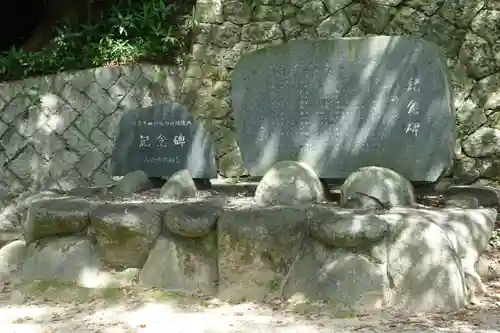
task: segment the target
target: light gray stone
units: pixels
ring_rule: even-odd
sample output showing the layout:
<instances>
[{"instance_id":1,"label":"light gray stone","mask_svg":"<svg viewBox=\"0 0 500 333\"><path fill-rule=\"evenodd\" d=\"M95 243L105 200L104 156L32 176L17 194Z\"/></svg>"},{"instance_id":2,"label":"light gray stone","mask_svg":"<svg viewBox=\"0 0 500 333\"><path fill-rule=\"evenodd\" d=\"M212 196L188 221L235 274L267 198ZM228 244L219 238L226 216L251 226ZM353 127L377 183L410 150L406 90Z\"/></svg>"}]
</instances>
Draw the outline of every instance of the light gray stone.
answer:
<instances>
[{"instance_id":1,"label":"light gray stone","mask_svg":"<svg viewBox=\"0 0 500 333\"><path fill-rule=\"evenodd\" d=\"M168 199L179 200L196 197L197 190L196 185L188 170L184 169L176 172L170 177L160 190L160 197Z\"/></svg>"},{"instance_id":2,"label":"light gray stone","mask_svg":"<svg viewBox=\"0 0 500 333\"><path fill-rule=\"evenodd\" d=\"M390 286L386 273L386 263L378 263L371 261L367 256L350 252L342 249L336 249L314 242L306 247L300 254L299 258L292 267L288 278L283 284L283 297L287 299L292 298L297 295L302 295L308 301L326 301L337 306L339 310L350 309L350 311L368 311L380 309L385 305Z\"/></svg>"},{"instance_id":3,"label":"light gray stone","mask_svg":"<svg viewBox=\"0 0 500 333\"><path fill-rule=\"evenodd\" d=\"M469 76L475 79L481 79L496 72L497 66L494 52L490 44L484 39L473 33L468 33L461 47L459 55L460 58L468 72Z\"/></svg>"},{"instance_id":4,"label":"light gray stone","mask_svg":"<svg viewBox=\"0 0 500 333\"><path fill-rule=\"evenodd\" d=\"M178 204L170 206L166 211L163 216L164 229L176 235L191 238L197 238L206 236L215 229L220 210L220 206L205 202L191 202L193 203Z\"/></svg>"},{"instance_id":5,"label":"light gray stone","mask_svg":"<svg viewBox=\"0 0 500 333\"><path fill-rule=\"evenodd\" d=\"M242 57L232 75L232 106L234 110L236 134L245 166L252 176L262 176L277 162L283 160L297 160L310 165L321 178L344 178L363 165L377 165L393 169L412 181L434 181L452 165L454 142L455 113L451 97L451 83L448 78L444 58L436 45L415 38L378 36L368 38L295 41L259 50ZM388 70L396 76L389 80ZM402 60L412 58L411 64Z\"/></svg>"},{"instance_id":6,"label":"light gray stone","mask_svg":"<svg viewBox=\"0 0 500 333\"><path fill-rule=\"evenodd\" d=\"M473 157L484 157L489 156L500 153L500 130L498 129L487 127L481 127L476 131L469 136L464 139L462 143L462 147L464 151L468 156Z\"/></svg>"},{"instance_id":7,"label":"light gray stone","mask_svg":"<svg viewBox=\"0 0 500 333\"><path fill-rule=\"evenodd\" d=\"M380 242L389 235L389 227L387 223L374 214L354 212L352 211L319 206L317 207L307 208L308 214L310 234L317 240L326 245L342 248L352 248L360 246L373 246L373 244Z\"/></svg>"},{"instance_id":8,"label":"light gray stone","mask_svg":"<svg viewBox=\"0 0 500 333\"><path fill-rule=\"evenodd\" d=\"M71 282L75 282L79 284L85 284L86 273L90 275L92 271L101 270L102 266L99 257L99 253L90 240L82 237L67 236L67 237L48 239L33 243L28 246L25 258L17 275L22 279L27 280L45 280Z\"/></svg>"},{"instance_id":9,"label":"light gray stone","mask_svg":"<svg viewBox=\"0 0 500 333\"><path fill-rule=\"evenodd\" d=\"M23 229L26 241L31 242L45 237L75 234L83 232L88 226L90 222L89 215L91 208L90 202L85 199L76 197L62 197L60 198L52 198L36 200L31 203L25 223L23 225Z\"/></svg>"},{"instance_id":10,"label":"light gray stone","mask_svg":"<svg viewBox=\"0 0 500 333\"><path fill-rule=\"evenodd\" d=\"M390 232L392 236L389 242L387 274L389 274L393 292L390 303L393 308L421 312L443 312L459 310L467 304L467 294L463 272L460 259L452 245L445 230L417 210L412 210L405 213L399 208L381 217L385 219L390 225Z\"/></svg>"},{"instance_id":11,"label":"light gray stone","mask_svg":"<svg viewBox=\"0 0 500 333\"><path fill-rule=\"evenodd\" d=\"M15 240L0 248L0 281L5 280L15 272L19 268L26 253L26 242L23 240Z\"/></svg>"},{"instance_id":12,"label":"light gray stone","mask_svg":"<svg viewBox=\"0 0 500 333\"><path fill-rule=\"evenodd\" d=\"M487 207L495 207L500 206L500 190L494 187L483 185L469 186L453 186L447 189L443 194L446 198L448 196L461 195L476 198L480 206Z\"/></svg>"},{"instance_id":13,"label":"light gray stone","mask_svg":"<svg viewBox=\"0 0 500 333\"><path fill-rule=\"evenodd\" d=\"M471 94L473 101L481 107L485 109L496 109L500 107L500 74L498 73L487 77L481 80L476 84L472 90Z\"/></svg>"},{"instance_id":14,"label":"light gray stone","mask_svg":"<svg viewBox=\"0 0 500 333\"><path fill-rule=\"evenodd\" d=\"M146 172L141 170L137 170L128 173L116 184L110 194L117 197L128 196L137 193L143 190L153 187Z\"/></svg>"},{"instance_id":15,"label":"light gray stone","mask_svg":"<svg viewBox=\"0 0 500 333\"><path fill-rule=\"evenodd\" d=\"M272 167L264 176L257 187L254 198L256 203L260 205L293 205L309 203L317 203L324 200L324 188L320 180L313 170L304 163L289 161L281 161Z\"/></svg>"},{"instance_id":16,"label":"light gray stone","mask_svg":"<svg viewBox=\"0 0 500 333\"><path fill-rule=\"evenodd\" d=\"M340 201L341 207L349 202L350 197L358 193L364 194L376 199L385 207L402 206L410 206L414 204L415 200L414 190L412 184L402 176L392 170L385 168L373 166L367 166L359 169L348 176L341 188L341 197Z\"/></svg>"},{"instance_id":17,"label":"light gray stone","mask_svg":"<svg viewBox=\"0 0 500 333\"><path fill-rule=\"evenodd\" d=\"M103 260L110 266L114 268L141 268L148 256L150 250L153 246L161 231L161 217L158 211L137 204L117 203L105 203L97 206L90 214L92 231L96 238L100 249L103 255Z\"/></svg>"},{"instance_id":18,"label":"light gray stone","mask_svg":"<svg viewBox=\"0 0 500 333\"><path fill-rule=\"evenodd\" d=\"M334 13L346 7L352 1L348 0L323 0L324 5L325 5L328 12L330 13Z\"/></svg>"},{"instance_id":19,"label":"light gray stone","mask_svg":"<svg viewBox=\"0 0 500 333\"><path fill-rule=\"evenodd\" d=\"M217 224L219 283L219 298L237 301L246 301L268 299L277 295L279 291L276 287L286 276L292 264L298 255L307 234L307 218L305 210L291 207L250 207L236 207L224 210L219 217Z\"/></svg>"},{"instance_id":20,"label":"light gray stone","mask_svg":"<svg viewBox=\"0 0 500 333\"><path fill-rule=\"evenodd\" d=\"M341 37L345 35L349 31L350 27L350 23L346 15L343 11L338 11L338 12L326 18L318 25L317 30L318 36L322 38Z\"/></svg>"},{"instance_id":21,"label":"light gray stone","mask_svg":"<svg viewBox=\"0 0 500 333\"><path fill-rule=\"evenodd\" d=\"M459 123L460 128L465 134L469 134L475 131L482 126L487 123L488 119L483 110L476 105L471 99L467 99L457 111L457 119Z\"/></svg>"},{"instance_id":22,"label":"light gray stone","mask_svg":"<svg viewBox=\"0 0 500 333\"><path fill-rule=\"evenodd\" d=\"M476 15L484 6L486 0L445 0L443 5L440 10L440 13L444 18L460 27L467 27L472 21Z\"/></svg>"},{"instance_id":23,"label":"light gray stone","mask_svg":"<svg viewBox=\"0 0 500 333\"><path fill-rule=\"evenodd\" d=\"M218 276L217 261L217 251L215 233L207 237L195 240L191 239L181 239L174 237L159 237L150 253L146 262L139 275L139 283L151 287L179 290L190 292L201 292L207 295L215 294L217 289Z\"/></svg>"},{"instance_id":24,"label":"light gray stone","mask_svg":"<svg viewBox=\"0 0 500 333\"><path fill-rule=\"evenodd\" d=\"M486 40L491 44L495 44L500 38L500 27L498 26L498 22L500 19L500 10L483 10L477 15L476 15L471 25L473 31L480 36ZM488 2L494 2L493 0Z\"/></svg>"}]
</instances>

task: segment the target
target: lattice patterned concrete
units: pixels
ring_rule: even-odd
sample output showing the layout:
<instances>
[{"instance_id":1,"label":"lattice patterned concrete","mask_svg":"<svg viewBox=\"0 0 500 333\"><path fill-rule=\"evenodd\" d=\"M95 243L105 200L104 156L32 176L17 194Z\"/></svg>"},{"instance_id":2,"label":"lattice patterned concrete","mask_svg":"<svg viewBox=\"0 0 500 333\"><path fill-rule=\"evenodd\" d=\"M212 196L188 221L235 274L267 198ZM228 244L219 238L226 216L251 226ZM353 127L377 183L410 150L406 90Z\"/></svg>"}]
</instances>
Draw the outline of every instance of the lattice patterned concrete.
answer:
<instances>
[{"instance_id":1,"label":"lattice patterned concrete","mask_svg":"<svg viewBox=\"0 0 500 333\"><path fill-rule=\"evenodd\" d=\"M182 85L182 69L142 65L135 66L107 67L32 79L0 85L0 162L2 166L0 173L0 201L10 198L31 187L40 188L51 186L66 188L78 185L103 185L110 181L109 160L113 146L119 120L124 111L172 100L177 100Z\"/></svg>"}]
</instances>

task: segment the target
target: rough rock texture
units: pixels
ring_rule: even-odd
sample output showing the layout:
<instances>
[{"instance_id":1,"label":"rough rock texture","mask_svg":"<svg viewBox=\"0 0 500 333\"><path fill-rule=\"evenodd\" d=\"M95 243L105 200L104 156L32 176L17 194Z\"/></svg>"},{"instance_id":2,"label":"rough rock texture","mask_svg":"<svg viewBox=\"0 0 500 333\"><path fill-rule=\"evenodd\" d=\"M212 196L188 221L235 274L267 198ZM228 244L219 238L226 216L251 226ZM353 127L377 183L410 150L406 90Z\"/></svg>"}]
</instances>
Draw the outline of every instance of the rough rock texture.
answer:
<instances>
[{"instance_id":1,"label":"rough rock texture","mask_svg":"<svg viewBox=\"0 0 500 333\"><path fill-rule=\"evenodd\" d=\"M467 293L464 278L464 273L461 267L459 258L448 238L446 232L437 224L425 216L412 212L408 214L388 214L387 221L391 226L391 235L388 241L387 270L390 277L393 291L391 302L394 307L401 308L409 308L415 311L453 311L461 308L467 304Z\"/></svg>"},{"instance_id":2,"label":"rough rock texture","mask_svg":"<svg viewBox=\"0 0 500 333\"><path fill-rule=\"evenodd\" d=\"M464 306L481 288L484 271L478 263L490 237L497 215L496 209L422 209L399 207L388 210L367 211L344 209L329 203L297 206L285 205L271 207L257 205L249 198L200 202L154 203L148 197L147 201L94 203L90 214L90 224L83 233L76 229L73 234L61 234L58 223L76 214L70 210L64 218L62 209L53 214L34 214L32 224L45 223L43 238L31 242L27 247L24 241L15 241L0 249L0 273L9 275L22 262L15 274L22 279L33 279L71 281L90 288L138 283L147 286L204 293L235 301L301 296L310 300L328 301L339 306L363 310L385 307L400 307L408 310L427 311L454 311ZM67 197L33 201L29 210L49 212L41 207L57 208Z\"/></svg>"},{"instance_id":3,"label":"rough rock texture","mask_svg":"<svg viewBox=\"0 0 500 333\"><path fill-rule=\"evenodd\" d=\"M28 247L25 259L18 273L21 278L28 280L40 279L51 280L57 280L66 282L75 281L81 283L87 278L86 274L92 276L93 272L101 268L101 263L99 259L99 254L92 242L84 237L67 236L67 237L45 239L37 242L31 243Z\"/></svg>"},{"instance_id":4,"label":"rough rock texture","mask_svg":"<svg viewBox=\"0 0 500 333\"><path fill-rule=\"evenodd\" d=\"M94 184L104 185L110 181L108 164L120 116L127 110L172 100L182 102L195 116L199 116L216 141L216 156L220 173L234 177L245 172L234 133L231 106L229 98L231 70L241 55L256 49L292 40L378 34L398 34L420 36L441 46L446 53L453 82L458 119L457 162L452 174L458 182L471 183L479 179L499 179L500 171L496 156L500 116L500 44L498 24L500 9L496 1L481 0L467 1L323 1L263 1L254 7L249 0L202 0L196 4L197 28L193 37L192 59L185 68L151 66L147 65L113 66L31 79L1 85L0 114L0 160L6 162L0 173L0 202L8 202L31 185L69 188Z\"/></svg>"},{"instance_id":5,"label":"rough rock texture","mask_svg":"<svg viewBox=\"0 0 500 333\"><path fill-rule=\"evenodd\" d=\"M170 236L166 238L161 236L157 241L139 275L139 283L147 286L151 286L161 288L197 291L207 294L215 294L217 291L218 274L217 257L216 234L214 233L206 237L194 239Z\"/></svg>"},{"instance_id":6,"label":"rough rock texture","mask_svg":"<svg viewBox=\"0 0 500 333\"><path fill-rule=\"evenodd\" d=\"M111 193L115 196L129 196L133 194L152 187L152 185L147 174L141 170L137 170L126 174L114 187Z\"/></svg>"},{"instance_id":7,"label":"rough rock texture","mask_svg":"<svg viewBox=\"0 0 500 333\"><path fill-rule=\"evenodd\" d=\"M275 164L264 176L257 187L254 198L256 203L262 205L279 205L281 204L290 205L310 203L317 203L324 200L324 188L318 176L310 167L303 163L291 161L282 161Z\"/></svg>"},{"instance_id":8,"label":"rough rock texture","mask_svg":"<svg viewBox=\"0 0 500 333\"><path fill-rule=\"evenodd\" d=\"M365 195L379 202L383 207L404 206L411 206L415 202L413 186L409 181L402 176L392 170L385 168L373 166L361 168L349 175L341 187L341 197L340 201L341 206L345 206L350 200L354 196L358 194Z\"/></svg>"},{"instance_id":9,"label":"rough rock texture","mask_svg":"<svg viewBox=\"0 0 500 333\"><path fill-rule=\"evenodd\" d=\"M160 191L160 196L167 199L171 199L178 200L183 199L192 198L196 196L197 190L196 185L190 174L188 170L180 170L172 175L162 187Z\"/></svg>"},{"instance_id":10,"label":"rough rock texture","mask_svg":"<svg viewBox=\"0 0 500 333\"><path fill-rule=\"evenodd\" d=\"M202 237L207 235L215 229L217 220L222 207L213 204L204 202L194 202L192 203L173 205L169 207L163 216L164 226L166 231L181 236L193 238Z\"/></svg>"},{"instance_id":11,"label":"rough rock texture","mask_svg":"<svg viewBox=\"0 0 500 333\"><path fill-rule=\"evenodd\" d=\"M6 280L9 275L17 270L22 263L26 252L26 242L22 240L15 240L0 248L0 280Z\"/></svg>"},{"instance_id":12,"label":"rough rock texture","mask_svg":"<svg viewBox=\"0 0 500 333\"><path fill-rule=\"evenodd\" d=\"M29 242L56 234L61 235L76 234L84 231L90 222L89 214L91 207L90 202L85 199L74 197L64 197L60 198L42 199L33 201L29 208L27 218L23 226L26 241Z\"/></svg>"},{"instance_id":13,"label":"rough rock texture","mask_svg":"<svg viewBox=\"0 0 500 333\"><path fill-rule=\"evenodd\" d=\"M296 257L300 251L307 232L307 216L305 210L286 207L276 207L262 208L251 207L244 209L232 209L223 211L218 220L218 260L220 281L219 282L219 293L222 298L237 301L272 297L287 274Z\"/></svg>"},{"instance_id":14,"label":"rough rock texture","mask_svg":"<svg viewBox=\"0 0 500 333\"><path fill-rule=\"evenodd\" d=\"M161 223L160 212L137 204L101 204L92 211L90 215L92 230L102 251L105 262L112 267L119 268L125 267L130 268L140 268L146 260L150 250L161 232Z\"/></svg>"},{"instance_id":15,"label":"rough rock texture","mask_svg":"<svg viewBox=\"0 0 500 333\"><path fill-rule=\"evenodd\" d=\"M350 211L339 211L338 208L321 206L308 209L308 216L310 232L313 237L327 245L344 248L351 248L368 245L379 242L389 234L389 225L382 219L375 214L365 213L354 213Z\"/></svg>"}]
</instances>

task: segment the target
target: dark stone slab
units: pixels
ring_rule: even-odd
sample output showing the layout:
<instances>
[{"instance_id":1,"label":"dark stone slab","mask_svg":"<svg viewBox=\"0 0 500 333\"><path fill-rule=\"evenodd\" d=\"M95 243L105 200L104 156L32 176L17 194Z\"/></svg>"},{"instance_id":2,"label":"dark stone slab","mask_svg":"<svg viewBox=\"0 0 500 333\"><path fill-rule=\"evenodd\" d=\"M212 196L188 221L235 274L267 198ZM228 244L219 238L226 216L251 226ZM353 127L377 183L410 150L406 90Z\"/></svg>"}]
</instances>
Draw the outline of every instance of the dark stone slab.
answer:
<instances>
[{"instance_id":1,"label":"dark stone slab","mask_svg":"<svg viewBox=\"0 0 500 333\"><path fill-rule=\"evenodd\" d=\"M436 45L416 38L379 36L366 38L296 41L259 50L242 57L232 74L232 105L234 110L236 131L245 166L253 176L263 176L272 165L281 160L298 160L309 164L321 178L346 178L350 173L363 166L374 165L390 168L412 181L436 181L442 172L452 165L455 119L450 82L441 52Z\"/></svg>"},{"instance_id":2,"label":"dark stone slab","mask_svg":"<svg viewBox=\"0 0 500 333\"><path fill-rule=\"evenodd\" d=\"M214 153L214 146L211 138L198 122L191 117L182 105L175 103L167 103L151 107L130 111L123 115L119 125L119 129L111 159L111 167L113 176L122 176L132 171L142 170L152 177L167 177L182 169L187 169L193 178L213 178L217 177Z\"/></svg>"}]
</instances>

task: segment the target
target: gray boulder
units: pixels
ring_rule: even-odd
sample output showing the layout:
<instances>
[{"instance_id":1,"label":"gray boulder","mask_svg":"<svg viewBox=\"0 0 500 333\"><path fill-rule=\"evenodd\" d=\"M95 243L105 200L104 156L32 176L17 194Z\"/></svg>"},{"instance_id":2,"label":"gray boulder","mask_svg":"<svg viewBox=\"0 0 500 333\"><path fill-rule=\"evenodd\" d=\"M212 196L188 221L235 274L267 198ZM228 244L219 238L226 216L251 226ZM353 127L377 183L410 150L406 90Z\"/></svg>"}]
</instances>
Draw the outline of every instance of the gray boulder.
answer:
<instances>
[{"instance_id":1,"label":"gray boulder","mask_svg":"<svg viewBox=\"0 0 500 333\"><path fill-rule=\"evenodd\" d=\"M86 229L90 222L89 215L91 207L90 202L85 199L76 197L60 197L58 198L50 198L34 200L29 207L28 214L23 227L25 238L28 243L45 237L52 236L75 234L80 233Z\"/></svg>"},{"instance_id":2,"label":"gray boulder","mask_svg":"<svg viewBox=\"0 0 500 333\"><path fill-rule=\"evenodd\" d=\"M172 175L162 187L160 191L160 197L167 199L175 200L179 200L196 197L197 191L196 185L190 174L188 170L184 169L178 171Z\"/></svg>"},{"instance_id":3,"label":"gray boulder","mask_svg":"<svg viewBox=\"0 0 500 333\"><path fill-rule=\"evenodd\" d=\"M251 205L247 207L236 207L232 209L226 209L221 213L217 223L218 243L218 262L220 282L219 287L219 298L236 301L247 300L260 300L275 296L278 291L281 281L283 281L302 248L305 238L308 233L306 212L304 209L288 207L261 207Z\"/></svg>"},{"instance_id":4,"label":"gray boulder","mask_svg":"<svg viewBox=\"0 0 500 333\"><path fill-rule=\"evenodd\" d=\"M205 202L193 202L191 203L186 203L173 205L169 207L163 215L164 227L167 231L180 236L194 238L206 236L215 229L217 219L221 210L220 206Z\"/></svg>"},{"instance_id":5,"label":"gray boulder","mask_svg":"<svg viewBox=\"0 0 500 333\"><path fill-rule=\"evenodd\" d=\"M348 309L356 311L370 311L383 308L386 304L387 296L390 286L386 271L386 262L378 262L371 259L372 257L341 249L328 247L317 242L313 242L306 246L293 266L282 288L282 296L286 299L293 298L298 295L303 295L307 301L327 301L341 310Z\"/></svg>"},{"instance_id":6,"label":"gray boulder","mask_svg":"<svg viewBox=\"0 0 500 333\"><path fill-rule=\"evenodd\" d=\"M275 164L264 176L257 187L254 198L256 203L262 205L291 205L311 203L318 203L324 201L324 187L314 170L304 163L292 161L282 161Z\"/></svg>"},{"instance_id":7,"label":"gray boulder","mask_svg":"<svg viewBox=\"0 0 500 333\"><path fill-rule=\"evenodd\" d=\"M117 197L129 196L135 193L148 189L152 188L153 186L148 177L147 173L141 170L136 170L128 173L116 184L111 192L111 195Z\"/></svg>"},{"instance_id":8,"label":"gray boulder","mask_svg":"<svg viewBox=\"0 0 500 333\"><path fill-rule=\"evenodd\" d=\"M312 237L326 245L344 248L351 248L361 246L368 246L381 241L389 235L389 227L387 223L377 215L366 213L368 214L358 213L353 211L327 207L313 207L307 209L308 213L309 225L310 232Z\"/></svg>"},{"instance_id":9,"label":"gray boulder","mask_svg":"<svg viewBox=\"0 0 500 333\"><path fill-rule=\"evenodd\" d=\"M69 282L73 282L84 285L88 282L84 280L95 271L99 271L102 267L99 258L99 253L91 241L84 237L67 236L66 237L46 239L31 243L28 247L25 258L18 273L20 278L26 280L45 280Z\"/></svg>"},{"instance_id":10,"label":"gray boulder","mask_svg":"<svg viewBox=\"0 0 500 333\"><path fill-rule=\"evenodd\" d=\"M151 287L167 289L181 290L189 292L201 292L205 294L215 294L217 289L218 276L216 234L212 233L210 236L196 239L181 239L177 237L160 237L150 253L146 262L139 275L139 284Z\"/></svg>"},{"instance_id":11,"label":"gray boulder","mask_svg":"<svg viewBox=\"0 0 500 333\"><path fill-rule=\"evenodd\" d=\"M90 216L92 231L102 252L104 261L113 268L141 268L148 256L150 250L161 232L161 222L160 213L157 211L138 204L116 203L106 203L98 206L91 212Z\"/></svg>"},{"instance_id":12,"label":"gray boulder","mask_svg":"<svg viewBox=\"0 0 500 333\"><path fill-rule=\"evenodd\" d=\"M468 202L477 202L477 206L490 207L496 207L500 206L500 190L493 187L488 186L470 185L457 185L449 187L443 194L446 199L455 198L470 198ZM473 208L472 206L467 208Z\"/></svg>"},{"instance_id":13,"label":"gray boulder","mask_svg":"<svg viewBox=\"0 0 500 333\"><path fill-rule=\"evenodd\" d=\"M459 310L467 304L467 291L465 285L464 274L460 259L451 242L446 231L436 223L438 216L431 216L420 210L401 208L397 210L392 210L382 217L389 223L391 236L388 240L388 248L387 271L391 284L392 291L390 303L393 308L421 312L445 312Z\"/></svg>"},{"instance_id":14,"label":"gray boulder","mask_svg":"<svg viewBox=\"0 0 500 333\"><path fill-rule=\"evenodd\" d=\"M415 202L413 185L408 180L391 169L374 166L370 166L361 168L350 174L341 187L341 206L346 206L351 198L360 193L378 201L382 207L409 206L413 205Z\"/></svg>"},{"instance_id":15,"label":"gray boulder","mask_svg":"<svg viewBox=\"0 0 500 333\"><path fill-rule=\"evenodd\" d=\"M15 240L4 246L0 250L0 281L5 280L14 272L19 268L25 255L26 251L26 242L22 240Z\"/></svg>"}]
</instances>

